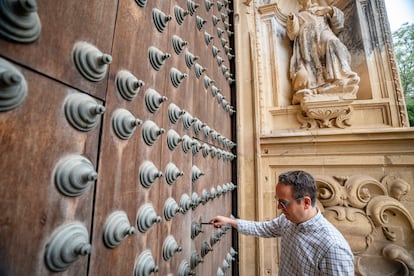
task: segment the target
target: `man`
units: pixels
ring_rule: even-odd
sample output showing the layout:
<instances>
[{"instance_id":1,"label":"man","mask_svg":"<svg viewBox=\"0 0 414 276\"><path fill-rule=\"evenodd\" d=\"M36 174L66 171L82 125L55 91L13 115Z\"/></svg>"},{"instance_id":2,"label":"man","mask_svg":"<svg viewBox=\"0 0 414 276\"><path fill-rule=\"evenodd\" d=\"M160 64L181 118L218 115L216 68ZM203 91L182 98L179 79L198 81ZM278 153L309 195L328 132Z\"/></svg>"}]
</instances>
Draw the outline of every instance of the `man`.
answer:
<instances>
[{"instance_id":1,"label":"man","mask_svg":"<svg viewBox=\"0 0 414 276\"><path fill-rule=\"evenodd\" d=\"M210 221L216 228L229 224L243 234L266 238L273 237L281 237L281 251L279 275L336 275L354 275L353 254L346 240L336 228L324 218L316 206L316 195L317 191L314 178L309 174L303 171L289 171L280 175L276 187L276 194L275 199L282 214L273 220L264 222L257 222L218 216L214 217Z\"/></svg>"}]
</instances>

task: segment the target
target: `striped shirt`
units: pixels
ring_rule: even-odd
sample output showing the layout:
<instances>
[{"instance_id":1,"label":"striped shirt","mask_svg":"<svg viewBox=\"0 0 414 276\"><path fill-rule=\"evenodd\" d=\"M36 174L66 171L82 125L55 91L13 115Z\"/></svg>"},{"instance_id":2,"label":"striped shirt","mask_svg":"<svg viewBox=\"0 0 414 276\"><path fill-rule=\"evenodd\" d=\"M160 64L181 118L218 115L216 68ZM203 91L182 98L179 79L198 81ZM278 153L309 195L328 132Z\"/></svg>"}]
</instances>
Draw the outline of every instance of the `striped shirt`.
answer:
<instances>
[{"instance_id":1,"label":"striped shirt","mask_svg":"<svg viewBox=\"0 0 414 276\"><path fill-rule=\"evenodd\" d=\"M247 221L239 219L237 220L238 230L242 234L268 238L273 237L281 237L281 247L279 275L283 276L290 275L300 276L309 275L333 275L337 276L346 275L354 275L353 255L348 243L339 231L318 212L316 216L305 222L297 225L289 221L284 214L270 221L262 222Z\"/></svg>"}]
</instances>

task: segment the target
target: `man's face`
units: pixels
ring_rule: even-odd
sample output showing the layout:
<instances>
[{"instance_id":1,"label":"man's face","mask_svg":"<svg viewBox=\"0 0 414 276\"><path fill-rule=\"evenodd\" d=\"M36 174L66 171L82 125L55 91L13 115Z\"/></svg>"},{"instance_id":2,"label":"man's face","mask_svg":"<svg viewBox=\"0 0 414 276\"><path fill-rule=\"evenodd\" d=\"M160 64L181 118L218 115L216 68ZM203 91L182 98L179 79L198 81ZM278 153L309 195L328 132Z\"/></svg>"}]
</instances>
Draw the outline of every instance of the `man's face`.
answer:
<instances>
[{"instance_id":1,"label":"man's face","mask_svg":"<svg viewBox=\"0 0 414 276\"><path fill-rule=\"evenodd\" d=\"M278 201L277 208L281 210L288 220L296 224L301 223L303 220L304 213L303 200L298 203L292 195L292 186L283 184L279 182L276 186L275 197Z\"/></svg>"}]
</instances>

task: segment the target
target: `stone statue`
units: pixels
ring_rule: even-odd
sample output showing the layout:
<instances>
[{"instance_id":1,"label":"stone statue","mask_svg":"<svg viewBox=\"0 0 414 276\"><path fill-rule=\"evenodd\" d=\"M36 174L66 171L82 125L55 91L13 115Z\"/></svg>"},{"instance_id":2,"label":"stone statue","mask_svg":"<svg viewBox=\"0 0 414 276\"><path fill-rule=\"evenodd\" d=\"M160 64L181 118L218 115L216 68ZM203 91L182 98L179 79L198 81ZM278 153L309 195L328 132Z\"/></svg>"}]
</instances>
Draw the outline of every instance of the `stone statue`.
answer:
<instances>
[{"instance_id":1,"label":"stone statue","mask_svg":"<svg viewBox=\"0 0 414 276\"><path fill-rule=\"evenodd\" d=\"M298 0L303 8L297 13L290 13L287 18L287 34L289 39L293 41L293 52L290 63L290 76L295 94L293 98L293 104L301 103L302 99L308 95L315 95L326 94L330 95L349 94L350 98L355 99L358 88L359 78L357 74L350 69L350 55L347 48L336 35L343 29L344 23L344 13L339 9L332 6L320 6L312 3L312 0Z\"/></svg>"}]
</instances>

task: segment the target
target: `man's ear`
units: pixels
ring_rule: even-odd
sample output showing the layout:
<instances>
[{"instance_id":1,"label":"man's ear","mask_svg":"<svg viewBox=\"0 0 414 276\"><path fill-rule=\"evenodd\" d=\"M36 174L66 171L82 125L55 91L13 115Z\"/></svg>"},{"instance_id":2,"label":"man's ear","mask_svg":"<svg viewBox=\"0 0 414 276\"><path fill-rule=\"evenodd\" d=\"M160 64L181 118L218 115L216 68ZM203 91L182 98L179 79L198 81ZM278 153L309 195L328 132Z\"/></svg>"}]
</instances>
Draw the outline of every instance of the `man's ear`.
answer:
<instances>
[{"instance_id":1,"label":"man's ear","mask_svg":"<svg viewBox=\"0 0 414 276\"><path fill-rule=\"evenodd\" d=\"M312 202L310 197L306 196L304 198L305 207L306 209L311 207L312 206Z\"/></svg>"}]
</instances>

